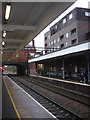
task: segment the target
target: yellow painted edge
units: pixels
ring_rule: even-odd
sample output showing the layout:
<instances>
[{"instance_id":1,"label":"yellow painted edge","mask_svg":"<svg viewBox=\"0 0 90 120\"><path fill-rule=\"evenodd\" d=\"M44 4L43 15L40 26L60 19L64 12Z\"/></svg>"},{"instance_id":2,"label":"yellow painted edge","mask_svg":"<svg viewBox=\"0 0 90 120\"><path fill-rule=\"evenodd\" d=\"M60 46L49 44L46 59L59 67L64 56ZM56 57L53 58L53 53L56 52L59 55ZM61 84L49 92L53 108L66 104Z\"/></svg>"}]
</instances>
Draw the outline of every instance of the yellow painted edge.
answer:
<instances>
[{"instance_id":1,"label":"yellow painted edge","mask_svg":"<svg viewBox=\"0 0 90 120\"><path fill-rule=\"evenodd\" d=\"M12 97L6 84L4 80L3 80L8 93L13 106L16 113L19 120L21 120L20 114L19 113L15 105L14 101Z\"/></svg>"}]
</instances>

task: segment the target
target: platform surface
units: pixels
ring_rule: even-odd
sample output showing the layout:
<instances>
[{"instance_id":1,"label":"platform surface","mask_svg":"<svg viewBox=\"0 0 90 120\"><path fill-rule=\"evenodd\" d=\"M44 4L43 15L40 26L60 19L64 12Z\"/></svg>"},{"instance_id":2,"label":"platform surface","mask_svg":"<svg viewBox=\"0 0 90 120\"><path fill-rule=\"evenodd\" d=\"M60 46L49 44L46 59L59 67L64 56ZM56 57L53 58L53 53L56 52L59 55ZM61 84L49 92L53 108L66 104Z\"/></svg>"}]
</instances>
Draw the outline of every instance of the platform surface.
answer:
<instances>
[{"instance_id":1,"label":"platform surface","mask_svg":"<svg viewBox=\"0 0 90 120\"><path fill-rule=\"evenodd\" d=\"M13 105L9 96L6 88L4 82L2 82L2 92L3 90L2 95L2 118L4 119L8 118L9 119L13 118L17 118L17 115L14 109Z\"/></svg>"},{"instance_id":2,"label":"platform surface","mask_svg":"<svg viewBox=\"0 0 90 120\"><path fill-rule=\"evenodd\" d=\"M48 118L48 119L50 118L55 119L55 116L53 115L40 104L26 92L12 80L8 77L6 76L4 76L3 79L4 82L7 86L13 99L18 112L21 118Z\"/></svg>"}]
</instances>

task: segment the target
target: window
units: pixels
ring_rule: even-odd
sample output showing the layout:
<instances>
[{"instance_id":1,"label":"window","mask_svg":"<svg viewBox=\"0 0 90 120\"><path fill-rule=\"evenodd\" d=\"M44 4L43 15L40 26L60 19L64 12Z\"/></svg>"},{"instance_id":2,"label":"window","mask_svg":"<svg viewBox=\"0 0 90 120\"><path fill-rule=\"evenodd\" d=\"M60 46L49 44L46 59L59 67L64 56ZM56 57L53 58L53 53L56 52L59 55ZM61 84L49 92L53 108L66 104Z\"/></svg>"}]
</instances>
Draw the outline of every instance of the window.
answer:
<instances>
[{"instance_id":1,"label":"window","mask_svg":"<svg viewBox=\"0 0 90 120\"><path fill-rule=\"evenodd\" d=\"M50 35L48 35L48 39L50 39Z\"/></svg>"},{"instance_id":2,"label":"window","mask_svg":"<svg viewBox=\"0 0 90 120\"><path fill-rule=\"evenodd\" d=\"M47 40L47 37L45 37L45 40Z\"/></svg>"},{"instance_id":3,"label":"window","mask_svg":"<svg viewBox=\"0 0 90 120\"><path fill-rule=\"evenodd\" d=\"M75 28L71 30L71 35L75 33L76 33L76 28Z\"/></svg>"},{"instance_id":4,"label":"window","mask_svg":"<svg viewBox=\"0 0 90 120\"><path fill-rule=\"evenodd\" d=\"M64 19L63 20L63 24L67 23L66 22L66 18Z\"/></svg>"},{"instance_id":5,"label":"window","mask_svg":"<svg viewBox=\"0 0 90 120\"><path fill-rule=\"evenodd\" d=\"M53 48L50 50L53 51Z\"/></svg>"},{"instance_id":6,"label":"window","mask_svg":"<svg viewBox=\"0 0 90 120\"><path fill-rule=\"evenodd\" d=\"M61 34L60 39L63 39L64 37L64 35L62 35Z\"/></svg>"},{"instance_id":7,"label":"window","mask_svg":"<svg viewBox=\"0 0 90 120\"><path fill-rule=\"evenodd\" d=\"M45 50L45 55L47 52L47 50Z\"/></svg>"},{"instance_id":8,"label":"window","mask_svg":"<svg viewBox=\"0 0 90 120\"><path fill-rule=\"evenodd\" d=\"M90 16L90 12L85 12L85 16Z\"/></svg>"},{"instance_id":9,"label":"window","mask_svg":"<svg viewBox=\"0 0 90 120\"><path fill-rule=\"evenodd\" d=\"M54 47L54 52L56 49L56 47Z\"/></svg>"},{"instance_id":10,"label":"window","mask_svg":"<svg viewBox=\"0 0 90 120\"><path fill-rule=\"evenodd\" d=\"M57 29L57 25L55 25L55 29Z\"/></svg>"},{"instance_id":11,"label":"window","mask_svg":"<svg viewBox=\"0 0 90 120\"><path fill-rule=\"evenodd\" d=\"M66 48L68 44L66 41Z\"/></svg>"},{"instance_id":12,"label":"window","mask_svg":"<svg viewBox=\"0 0 90 120\"><path fill-rule=\"evenodd\" d=\"M56 42L56 38L54 41L54 45Z\"/></svg>"},{"instance_id":13,"label":"window","mask_svg":"<svg viewBox=\"0 0 90 120\"><path fill-rule=\"evenodd\" d=\"M46 42L45 47L47 47L47 43Z\"/></svg>"},{"instance_id":14,"label":"window","mask_svg":"<svg viewBox=\"0 0 90 120\"><path fill-rule=\"evenodd\" d=\"M57 49L59 49L59 46L57 46Z\"/></svg>"},{"instance_id":15,"label":"window","mask_svg":"<svg viewBox=\"0 0 90 120\"><path fill-rule=\"evenodd\" d=\"M68 38L68 33L66 33L66 38Z\"/></svg>"},{"instance_id":16,"label":"window","mask_svg":"<svg viewBox=\"0 0 90 120\"><path fill-rule=\"evenodd\" d=\"M73 18L73 14L70 14L69 17L69 19L72 19Z\"/></svg>"},{"instance_id":17,"label":"window","mask_svg":"<svg viewBox=\"0 0 90 120\"><path fill-rule=\"evenodd\" d=\"M65 47L64 46L64 44L61 44L61 48Z\"/></svg>"},{"instance_id":18,"label":"window","mask_svg":"<svg viewBox=\"0 0 90 120\"><path fill-rule=\"evenodd\" d=\"M51 29L51 35L55 34L57 31L57 25L54 25Z\"/></svg>"},{"instance_id":19,"label":"window","mask_svg":"<svg viewBox=\"0 0 90 120\"><path fill-rule=\"evenodd\" d=\"M57 40L59 43L60 39L60 38L58 38Z\"/></svg>"},{"instance_id":20,"label":"window","mask_svg":"<svg viewBox=\"0 0 90 120\"><path fill-rule=\"evenodd\" d=\"M85 35L87 41L88 40L90 39L90 32L86 33L86 37Z\"/></svg>"},{"instance_id":21,"label":"window","mask_svg":"<svg viewBox=\"0 0 90 120\"><path fill-rule=\"evenodd\" d=\"M53 41L51 41L51 46L53 43Z\"/></svg>"},{"instance_id":22,"label":"window","mask_svg":"<svg viewBox=\"0 0 90 120\"><path fill-rule=\"evenodd\" d=\"M50 43L49 41L49 45L50 47Z\"/></svg>"},{"instance_id":23,"label":"window","mask_svg":"<svg viewBox=\"0 0 90 120\"><path fill-rule=\"evenodd\" d=\"M72 39L72 44L75 44L76 43L76 39L74 39L73 41Z\"/></svg>"}]
</instances>

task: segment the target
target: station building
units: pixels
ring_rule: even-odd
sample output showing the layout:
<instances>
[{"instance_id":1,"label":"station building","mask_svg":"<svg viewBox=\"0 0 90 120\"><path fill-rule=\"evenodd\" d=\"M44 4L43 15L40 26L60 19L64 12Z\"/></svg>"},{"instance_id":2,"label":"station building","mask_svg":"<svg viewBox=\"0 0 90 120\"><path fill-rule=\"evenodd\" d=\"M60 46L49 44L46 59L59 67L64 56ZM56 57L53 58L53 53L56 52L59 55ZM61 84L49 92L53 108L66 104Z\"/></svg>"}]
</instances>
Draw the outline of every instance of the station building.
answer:
<instances>
[{"instance_id":1,"label":"station building","mask_svg":"<svg viewBox=\"0 0 90 120\"><path fill-rule=\"evenodd\" d=\"M80 79L81 74L87 73L88 81L89 83L90 81L90 26L90 9L82 8L76 8L69 13L63 18L50 28L50 30L46 33L45 34L45 55L35 58L28 60L29 64L34 64L33 68L37 73L50 76L54 76L59 77L63 79ZM40 68L41 67L37 67L41 65L42 67ZM43 71L42 74L40 71ZM38 70L39 69L39 72L37 72ZM34 74L36 74L35 72Z\"/></svg>"}]
</instances>

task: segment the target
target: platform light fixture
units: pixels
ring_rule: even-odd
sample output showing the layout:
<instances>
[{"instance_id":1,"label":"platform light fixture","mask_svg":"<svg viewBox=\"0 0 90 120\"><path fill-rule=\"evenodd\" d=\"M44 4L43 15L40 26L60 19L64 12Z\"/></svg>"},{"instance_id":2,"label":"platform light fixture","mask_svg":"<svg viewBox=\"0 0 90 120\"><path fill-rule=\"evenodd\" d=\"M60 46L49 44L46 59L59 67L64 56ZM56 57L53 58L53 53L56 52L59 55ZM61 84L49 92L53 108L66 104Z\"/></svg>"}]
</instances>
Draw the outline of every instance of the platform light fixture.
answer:
<instances>
[{"instance_id":1,"label":"platform light fixture","mask_svg":"<svg viewBox=\"0 0 90 120\"><path fill-rule=\"evenodd\" d=\"M5 42L2 42L2 46L6 45L5 44Z\"/></svg>"},{"instance_id":2,"label":"platform light fixture","mask_svg":"<svg viewBox=\"0 0 90 120\"><path fill-rule=\"evenodd\" d=\"M6 31L3 32L3 36L5 39L6 35Z\"/></svg>"},{"instance_id":3,"label":"platform light fixture","mask_svg":"<svg viewBox=\"0 0 90 120\"><path fill-rule=\"evenodd\" d=\"M7 21L9 18L11 9L11 5L9 3L6 7L5 18Z\"/></svg>"},{"instance_id":4,"label":"platform light fixture","mask_svg":"<svg viewBox=\"0 0 90 120\"><path fill-rule=\"evenodd\" d=\"M1 51L1 54L3 54L3 51Z\"/></svg>"}]
</instances>

